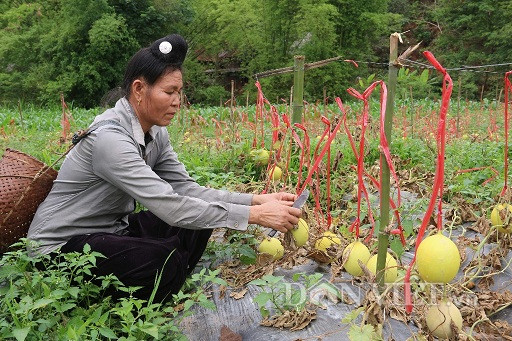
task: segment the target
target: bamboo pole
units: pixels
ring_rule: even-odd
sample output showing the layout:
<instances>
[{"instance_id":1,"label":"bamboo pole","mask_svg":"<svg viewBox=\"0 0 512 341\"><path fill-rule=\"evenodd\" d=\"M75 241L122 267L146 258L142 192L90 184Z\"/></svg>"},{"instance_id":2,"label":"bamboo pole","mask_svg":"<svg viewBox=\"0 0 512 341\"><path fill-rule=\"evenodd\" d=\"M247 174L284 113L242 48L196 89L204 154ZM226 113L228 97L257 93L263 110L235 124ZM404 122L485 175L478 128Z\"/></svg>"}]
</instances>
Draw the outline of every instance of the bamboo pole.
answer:
<instances>
[{"instance_id":1,"label":"bamboo pole","mask_svg":"<svg viewBox=\"0 0 512 341\"><path fill-rule=\"evenodd\" d=\"M380 293L385 289L384 275L386 274L383 271L386 266L386 259L389 242L389 235L386 231L389 223L389 209L390 187L390 169L381 150L380 160L381 168L382 186L380 196L380 222L378 240L377 273L377 281ZM392 119L394 108L394 99L396 90L398 70L398 65L397 61L398 55L398 44L399 34L395 33L390 35L390 61L388 75L388 88L386 107L386 115L384 127L386 137L389 145L391 145Z\"/></svg>"},{"instance_id":2,"label":"bamboo pole","mask_svg":"<svg viewBox=\"0 0 512 341\"><path fill-rule=\"evenodd\" d=\"M234 94L235 85L235 81L231 79L231 90L230 109L230 114L232 138L231 141L233 142L235 141L236 133L235 113Z\"/></svg>"},{"instance_id":3,"label":"bamboo pole","mask_svg":"<svg viewBox=\"0 0 512 341\"><path fill-rule=\"evenodd\" d=\"M457 112L456 125L457 137L459 137L460 133L460 122L459 124L460 118L460 108L461 90L461 78L459 75L458 82L458 88L457 107Z\"/></svg>"},{"instance_id":4,"label":"bamboo pole","mask_svg":"<svg viewBox=\"0 0 512 341\"><path fill-rule=\"evenodd\" d=\"M290 90L290 98L287 109L287 114L290 116L291 115L290 111L291 110L289 109L293 107L293 85Z\"/></svg>"},{"instance_id":5,"label":"bamboo pole","mask_svg":"<svg viewBox=\"0 0 512 341\"><path fill-rule=\"evenodd\" d=\"M323 110L324 116L328 117L327 116L327 91L325 86L323 89Z\"/></svg>"},{"instance_id":6,"label":"bamboo pole","mask_svg":"<svg viewBox=\"0 0 512 341\"><path fill-rule=\"evenodd\" d=\"M230 105L232 111L234 107L234 80L231 80L231 98L230 103L231 101Z\"/></svg>"},{"instance_id":7,"label":"bamboo pole","mask_svg":"<svg viewBox=\"0 0 512 341\"><path fill-rule=\"evenodd\" d=\"M414 138L414 102L413 95L412 86L410 86L410 105L409 105L411 120L411 138Z\"/></svg>"},{"instance_id":8,"label":"bamboo pole","mask_svg":"<svg viewBox=\"0 0 512 341\"><path fill-rule=\"evenodd\" d=\"M303 105L304 76L304 64L305 56L294 56L294 74L293 97L293 110L292 123L301 123L302 119Z\"/></svg>"}]
</instances>

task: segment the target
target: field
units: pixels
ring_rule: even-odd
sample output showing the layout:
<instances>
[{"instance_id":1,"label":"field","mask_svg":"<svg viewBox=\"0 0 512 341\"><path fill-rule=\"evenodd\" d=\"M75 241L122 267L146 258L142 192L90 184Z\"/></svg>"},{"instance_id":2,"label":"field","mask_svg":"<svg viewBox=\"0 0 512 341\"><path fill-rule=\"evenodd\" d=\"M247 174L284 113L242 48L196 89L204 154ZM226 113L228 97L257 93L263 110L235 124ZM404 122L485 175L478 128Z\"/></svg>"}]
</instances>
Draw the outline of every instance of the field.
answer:
<instances>
[{"instance_id":1,"label":"field","mask_svg":"<svg viewBox=\"0 0 512 341\"><path fill-rule=\"evenodd\" d=\"M191 175L201 185L253 193L280 191L297 191L309 174L311 193L302 215L309 225L309 242L296 248L289 237L280 236L285 247L285 257L274 261L257 253L258 243L265 238L263 229L252 226L246 234L217 230L203 258L206 267L194 275L172 305L146 304L135 299L114 302L103 300L102 289L85 282L79 270L87 271L98 255L76 256L62 261L72 266L52 268L45 278L33 266L34 261L19 250L5 255L0 272L0 282L9 281L1 289L0 338L47 339L35 336L45 331L50 339L140 338L175 339L183 336L179 322L198 305L209 308L214 304L208 299L211 288L243 292L243 287L256 286L262 290L253 300L260 308L264 325L298 332L313 323L318 305L286 295L282 277L270 275L275 268L291 268L312 261L327 265L331 284L340 279L356 284L375 283L375 277L367 268L361 276L353 277L344 271L343 249L355 239L351 226L359 220L359 235L372 254L376 253L380 218L378 181L380 172L379 101L376 94L370 100L367 126L362 126L364 109L360 102L352 101L344 103L347 114L347 127L358 151L360 138L364 134L364 174L357 171L358 162L344 127L339 129L328 151L314 169L316 157L325 146L324 132L327 136L344 116L336 104L305 104L302 128L295 129L302 144L301 148L283 122L283 114L291 117L291 108L286 104L255 106L183 108L168 128L172 144ZM410 280L414 294L413 314L407 314L403 302L403 285L398 291L400 304L388 295L397 291L385 290L379 302L370 288L362 303L343 319L348 338L360 340L385 338L381 328L390 317L418 327L410 338L425 339L428 335L424 314L430 303L439 299L469 295L473 300L456 302L463 319L463 328L457 332L460 339L509 338L512 333L511 319L495 319L497 312L509 312L512 302L509 252L512 245L510 235L498 233L490 220L491 210L499 202L506 202L506 196L499 196L504 184L504 105L498 101L474 102L454 99L451 104L446 121L446 149L444 157L443 214L442 225L435 212L429 222L426 233L434 234L438 227L455 242L460 253L462 265L455 279L447 284L429 287L413 268ZM418 231L428 207L434 185L439 142L437 133L440 102L435 100L413 100L405 98L396 101L392 135L389 148L402 196L398 210L405 244L401 241L394 214L391 218L390 252L398 261L396 283L402 283L414 251ZM69 129L63 130L62 108L43 109L21 104L17 107L0 107L0 150L7 148L19 149L59 169L59 158L68 148L73 131L85 128L101 110L68 109ZM340 239L322 253L314 245L328 228ZM292 278L308 290L323 277L317 273L307 273ZM270 152L270 163L260 161L255 150L264 149ZM280 166L283 174L279 181L270 180L273 165ZM392 179L392 197L397 204L397 183ZM123 290L129 290L113 279L107 279ZM368 193L367 199L361 189L361 178ZM17 326L8 331L10 324Z\"/></svg>"}]
</instances>

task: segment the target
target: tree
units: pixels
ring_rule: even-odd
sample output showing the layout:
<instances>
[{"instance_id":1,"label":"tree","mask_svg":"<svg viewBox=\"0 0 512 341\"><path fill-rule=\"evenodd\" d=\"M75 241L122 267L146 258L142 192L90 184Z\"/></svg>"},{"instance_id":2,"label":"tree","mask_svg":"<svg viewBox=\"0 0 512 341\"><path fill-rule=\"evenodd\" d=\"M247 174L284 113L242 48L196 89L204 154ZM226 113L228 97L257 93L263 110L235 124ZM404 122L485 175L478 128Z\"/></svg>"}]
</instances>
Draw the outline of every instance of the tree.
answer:
<instances>
[{"instance_id":1,"label":"tree","mask_svg":"<svg viewBox=\"0 0 512 341\"><path fill-rule=\"evenodd\" d=\"M5 101L19 97L42 103L57 102L61 93L79 105L88 107L98 105L100 99L108 90L119 85L122 79L127 61L140 46L145 46L149 42L166 34L171 25L166 25L165 11L157 11L150 1L106 0L52 0L40 3L16 1L0 4L8 9L0 15L0 98Z\"/></svg>"},{"instance_id":2,"label":"tree","mask_svg":"<svg viewBox=\"0 0 512 341\"><path fill-rule=\"evenodd\" d=\"M476 65L497 64L510 61L510 52L512 45L510 38L512 31L512 2L505 0L485 0L477 1L443 0L437 2L437 6L434 8L435 18L440 22L441 32L433 43L432 48L434 52L439 54L440 60L445 67L459 67L463 65ZM508 70L511 66L505 66L500 69L494 68L488 70L501 72L497 74L467 72L463 74L452 74L453 79L462 75L464 82L466 94L474 98L479 98L482 87L486 90L495 91L494 85L490 89L490 84L496 84L502 79L504 72Z\"/></svg>"}]
</instances>

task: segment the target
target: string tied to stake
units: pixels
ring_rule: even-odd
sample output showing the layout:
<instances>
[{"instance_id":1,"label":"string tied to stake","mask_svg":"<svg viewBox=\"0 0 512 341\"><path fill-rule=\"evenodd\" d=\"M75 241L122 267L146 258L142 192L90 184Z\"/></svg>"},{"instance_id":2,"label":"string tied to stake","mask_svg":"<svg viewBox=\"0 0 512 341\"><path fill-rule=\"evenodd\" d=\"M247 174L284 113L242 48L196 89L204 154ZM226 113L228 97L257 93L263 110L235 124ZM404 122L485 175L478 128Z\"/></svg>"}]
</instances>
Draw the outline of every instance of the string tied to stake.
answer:
<instances>
[{"instance_id":1,"label":"string tied to stake","mask_svg":"<svg viewBox=\"0 0 512 341\"><path fill-rule=\"evenodd\" d=\"M442 199L444 179L445 135L446 137L446 118L453 87L453 82L447 71L437 60L431 52L425 51L423 54L432 65L443 75L441 108L439 113L438 126L436 135L437 145L437 162L432 195L426 212L424 216L416 239L415 248L415 254L407 269L404 281L405 304L407 313L411 313L413 308L410 278L412 268L416 260L416 254L430 220L437 201L438 201L437 228L441 231L442 227Z\"/></svg>"},{"instance_id":2,"label":"string tied to stake","mask_svg":"<svg viewBox=\"0 0 512 341\"><path fill-rule=\"evenodd\" d=\"M364 167L364 158L365 136L366 130L369 123L369 98L374 89L380 85L380 149L389 168L397 187L397 205L393 202L391 205L395 212L396 217L398 214L397 206L401 204L401 196L398 178L392 162L388 143L385 132L385 118L387 95L387 89L384 81L376 81L371 84L362 94L350 87L347 91L352 95L363 102L363 107L362 116L360 121L361 127L361 131L359 145L359 153L356 149L354 141L346 123L347 119L347 114L343 109L340 100L337 104L344 113L343 121L350 144L357 161L358 190L357 193L358 200L357 209L357 216L350 228L351 232L355 231L356 237L359 237L361 206L362 197L364 196L367 202L368 208L368 216L372 227L367 239L368 241L373 234L375 226L367 190L362 177L366 174ZM406 244L399 218L398 230L393 230L393 234L400 234L402 245ZM380 183L377 187L380 193L381 186ZM382 163L380 168L382 172ZM382 179L382 173L380 178Z\"/></svg>"}]
</instances>

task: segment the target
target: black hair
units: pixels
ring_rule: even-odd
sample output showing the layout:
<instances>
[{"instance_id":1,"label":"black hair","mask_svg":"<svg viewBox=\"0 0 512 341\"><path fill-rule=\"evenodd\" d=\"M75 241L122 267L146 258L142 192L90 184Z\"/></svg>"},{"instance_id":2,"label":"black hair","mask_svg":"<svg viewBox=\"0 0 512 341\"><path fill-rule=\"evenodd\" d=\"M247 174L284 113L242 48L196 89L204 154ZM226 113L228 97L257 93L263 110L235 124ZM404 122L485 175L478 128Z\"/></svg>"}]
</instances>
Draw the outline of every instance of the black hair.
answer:
<instances>
[{"instance_id":1,"label":"black hair","mask_svg":"<svg viewBox=\"0 0 512 341\"><path fill-rule=\"evenodd\" d=\"M129 97L131 89L131 85L135 79L142 78L151 86L163 75L169 72L182 69L182 64L185 58L188 48L187 43L182 36L176 34L172 34L165 37L158 39L149 46L141 49L130 59L126 68L123 84L123 89L126 96Z\"/></svg>"}]
</instances>

